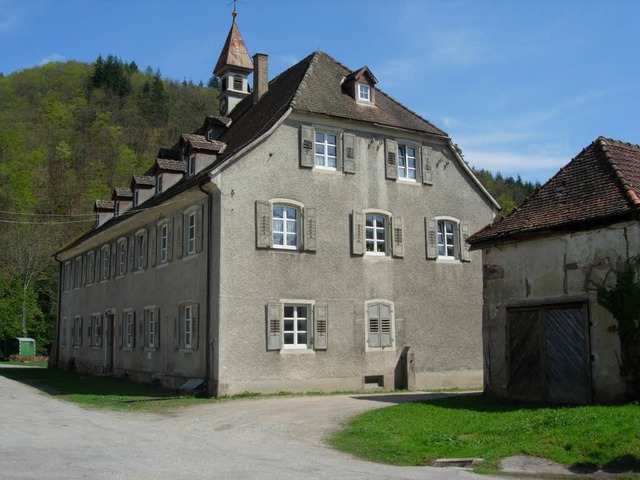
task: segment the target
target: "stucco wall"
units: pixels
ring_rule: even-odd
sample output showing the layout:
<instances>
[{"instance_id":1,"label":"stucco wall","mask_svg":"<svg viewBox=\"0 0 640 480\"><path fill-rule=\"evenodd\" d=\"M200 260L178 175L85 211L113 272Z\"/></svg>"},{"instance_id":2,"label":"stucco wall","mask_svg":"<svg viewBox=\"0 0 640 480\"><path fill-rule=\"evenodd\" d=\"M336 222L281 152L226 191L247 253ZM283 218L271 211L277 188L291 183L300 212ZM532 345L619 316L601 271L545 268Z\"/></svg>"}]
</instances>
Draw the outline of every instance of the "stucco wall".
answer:
<instances>
[{"instance_id":1,"label":"stucco wall","mask_svg":"<svg viewBox=\"0 0 640 480\"><path fill-rule=\"evenodd\" d=\"M221 208L219 369L218 378L221 395L246 391L311 390L350 390L363 388L364 376L384 375L386 388L394 388L394 372L400 353L406 345L415 356L415 388L432 388L445 386L476 387L481 386L481 346L482 276L480 252L472 253L471 262L426 260L425 219L444 214L470 223L471 232L492 220L493 209L452 156L435 156L433 185L409 184L385 179L384 138L424 141L423 137L380 130L346 130L356 134L356 171L355 175L299 167L300 122L291 117L267 140L215 179L221 190ZM329 305L328 350L270 351L266 350L265 305L284 299L313 301ZM290 199L317 209L317 250L313 252L256 249L255 202L276 198ZM371 207L403 216L405 258L377 257L351 255L350 213ZM365 345L365 300L384 299L393 302L395 309L395 348L371 352ZM304 118L306 124L341 129L339 124ZM433 150L442 151L445 147L432 142Z\"/></svg>"},{"instance_id":2,"label":"stucco wall","mask_svg":"<svg viewBox=\"0 0 640 480\"><path fill-rule=\"evenodd\" d=\"M624 392L624 385L619 375L619 341L617 333L607 330L616 323L610 313L598 305L594 285L613 280L613 275L606 276L612 267L618 266L621 260L640 253L640 229L637 223L625 223L588 231L561 235L486 248L483 253L484 274L484 310L483 331L485 358L484 371L486 391L499 396L508 396L508 376L506 327L508 307L520 305L542 305L571 300L587 301L588 306L593 400L597 402L610 402L621 398Z\"/></svg>"}]
</instances>

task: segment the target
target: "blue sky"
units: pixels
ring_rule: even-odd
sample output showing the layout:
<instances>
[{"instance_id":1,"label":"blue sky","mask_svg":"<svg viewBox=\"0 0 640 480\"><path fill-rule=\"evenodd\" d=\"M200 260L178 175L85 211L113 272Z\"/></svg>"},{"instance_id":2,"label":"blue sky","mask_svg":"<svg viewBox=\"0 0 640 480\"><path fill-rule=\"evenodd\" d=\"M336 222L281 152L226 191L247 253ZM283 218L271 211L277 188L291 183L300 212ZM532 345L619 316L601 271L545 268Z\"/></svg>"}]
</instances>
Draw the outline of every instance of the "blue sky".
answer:
<instances>
[{"instance_id":1,"label":"blue sky","mask_svg":"<svg viewBox=\"0 0 640 480\"><path fill-rule=\"evenodd\" d=\"M450 134L472 166L543 183L600 135L640 144L640 64L637 51L640 46L640 2L629 0L594 1L590 0L364 0L239 0L237 22L250 54L269 53L270 78L320 48L352 70L367 65L379 81L377 87ZM207 82L231 25L232 1L219 0L0 0L0 72L6 74L52 61L94 61L99 54L114 54L126 61L134 60L141 67L159 68L164 77Z\"/></svg>"}]
</instances>

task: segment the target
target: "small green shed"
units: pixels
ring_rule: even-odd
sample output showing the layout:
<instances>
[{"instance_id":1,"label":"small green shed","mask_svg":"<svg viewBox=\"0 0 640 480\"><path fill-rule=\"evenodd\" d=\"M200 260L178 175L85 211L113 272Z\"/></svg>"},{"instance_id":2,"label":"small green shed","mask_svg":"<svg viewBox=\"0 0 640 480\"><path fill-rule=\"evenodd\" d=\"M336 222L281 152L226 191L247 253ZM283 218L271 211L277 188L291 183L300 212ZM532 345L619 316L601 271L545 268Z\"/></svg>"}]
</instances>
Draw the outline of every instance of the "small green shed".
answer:
<instances>
[{"instance_id":1,"label":"small green shed","mask_svg":"<svg viewBox=\"0 0 640 480\"><path fill-rule=\"evenodd\" d=\"M14 337L7 342L7 352L9 355L16 354L27 357L30 356L35 356L36 352L35 344L35 340L33 338L23 337Z\"/></svg>"}]
</instances>

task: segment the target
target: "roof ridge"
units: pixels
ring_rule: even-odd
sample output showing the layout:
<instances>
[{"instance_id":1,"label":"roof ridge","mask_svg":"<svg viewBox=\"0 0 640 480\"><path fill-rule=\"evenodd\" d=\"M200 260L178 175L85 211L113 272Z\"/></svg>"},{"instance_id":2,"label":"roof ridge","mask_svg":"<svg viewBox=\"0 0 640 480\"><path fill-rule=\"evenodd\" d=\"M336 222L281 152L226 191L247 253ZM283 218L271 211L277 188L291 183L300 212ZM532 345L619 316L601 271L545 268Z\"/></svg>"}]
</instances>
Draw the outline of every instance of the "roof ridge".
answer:
<instances>
[{"instance_id":1,"label":"roof ridge","mask_svg":"<svg viewBox=\"0 0 640 480\"><path fill-rule=\"evenodd\" d=\"M625 195L633 207L640 207L640 199L635 191L624 176L620 167L614 159L613 156L609 150L607 142L617 143L625 146L625 142L620 142L603 137L599 137L596 141L597 145L599 146L606 160L612 169L619 184ZM627 146L632 146L632 144L626 143Z\"/></svg>"},{"instance_id":2,"label":"roof ridge","mask_svg":"<svg viewBox=\"0 0 640 480\"><path fill-rule=\"evenodd\" d=\"M304 74L297 87L294 94L289 102L289 104L292 108L296 108L296 105L302 93L303 88L306 86L306 80L310 75L312 71L313 67L318 61L319 53L325 53L318 50L304 58L301 62L303 62L310 57L309 63ZM292 69L295 65L291 67Z\"/></svg>"}]
</instances>

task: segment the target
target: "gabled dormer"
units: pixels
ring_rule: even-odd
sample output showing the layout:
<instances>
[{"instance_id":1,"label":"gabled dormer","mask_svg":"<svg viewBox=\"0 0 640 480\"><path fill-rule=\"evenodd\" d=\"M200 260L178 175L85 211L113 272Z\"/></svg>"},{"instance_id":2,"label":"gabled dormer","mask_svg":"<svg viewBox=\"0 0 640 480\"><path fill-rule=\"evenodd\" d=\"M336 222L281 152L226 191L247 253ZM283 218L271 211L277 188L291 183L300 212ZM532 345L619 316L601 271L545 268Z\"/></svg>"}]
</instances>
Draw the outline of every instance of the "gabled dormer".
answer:
<instances>
[{"instance_id":1,"label":"gabled dormer","mask_svg":"<svg viewBox=\"0 0 640 480\"><path fill-rule=\"evenodd\" d=\"M94 211L96 215L96 229L102 225L114 217L114 202L105 200L96 200L94 204Z\"/></svg>"},{"instance_id":2,"label":"gabled dormer","mask_svg":"<svg viewBox=\"0 0 640 480\"><path fill-rule=\"evenodd\" d=\"M343 90L358 102L362 104L375 105L375 85L378 81L368 67L365 66L352 72L343 79Z\"/></svg>"},{"instance_id":3,"label":"gabled dormer","mask_svg":"<svg viewBox=\"0 0 640 480\"><path fill-rule=\"evenodd\" d=\"M131 189L127 187L116 187L113 191L112 198L114 205L114 216L117 217L121 215L132 208L133 204L133 193Z\"/></svg>"},{"instance_id":4,"label":"gabled dormer","mask_svg":"<svg viewBox=\"0 0 640 480\"><path fill-rule=\"evenodd\" d=\"M226 147L225 143L215 140L208 140L206 136L197 134L182 134L179 143L182 158L187 166L186 170L187 178L213 164L217 158L218 154L223 152Z\"/></svg>"},{"instance_id":5,"label":"gabled dormer","mask_svg":"<svg viewBox=\"0 0 640 480\"><path fill-rule=\"evenodd\" d=\"M133 205L135 207L143 203L154 195L156 183L154 177L146 175L133 175L130 187L133 193Z\"/></svg>"},{"instance_id":6,"label":"gabled dormer","mask_svg":"<svg viewBox=\"0 0 640 480\"><path fill-rule=\"evenodd\" d=\"M156 185L155 192L156 195L161 193L167 190L180 181L184 176L187 170L187 163L181 160L177 160L161 158L157 158L152 171L155 176Z\"/></svg>"},{"instance_id":7,"label":"gabled dormer","mask_svg":"<svg viewBox=\"0 0 640 480\"><path fill-rule=\"evenodd\" d=\"M228 115L241 100L250 94L250 89L248 80L248 76L253 70L253 64L239 30L235 20L237 14L234 9L233 16L233 22L222 51L214 69L213 73L220 78L222 91L219 97L219 108L220 114L224 116Z\"/></svg>"},{"instance_id":8,"label":"gabled dormer","mask_svg":"<svg viewBox=\"0 0 640 480\"><path fill-rule=\"evenodd\" d=\"M220 116L214 116L209 115L205 119L203 126L202 125L201 131L206 139L206 140L210 141L217 140L225 133L232 123L232 119L228 117Z\"/></svg>"}]
</instances>

